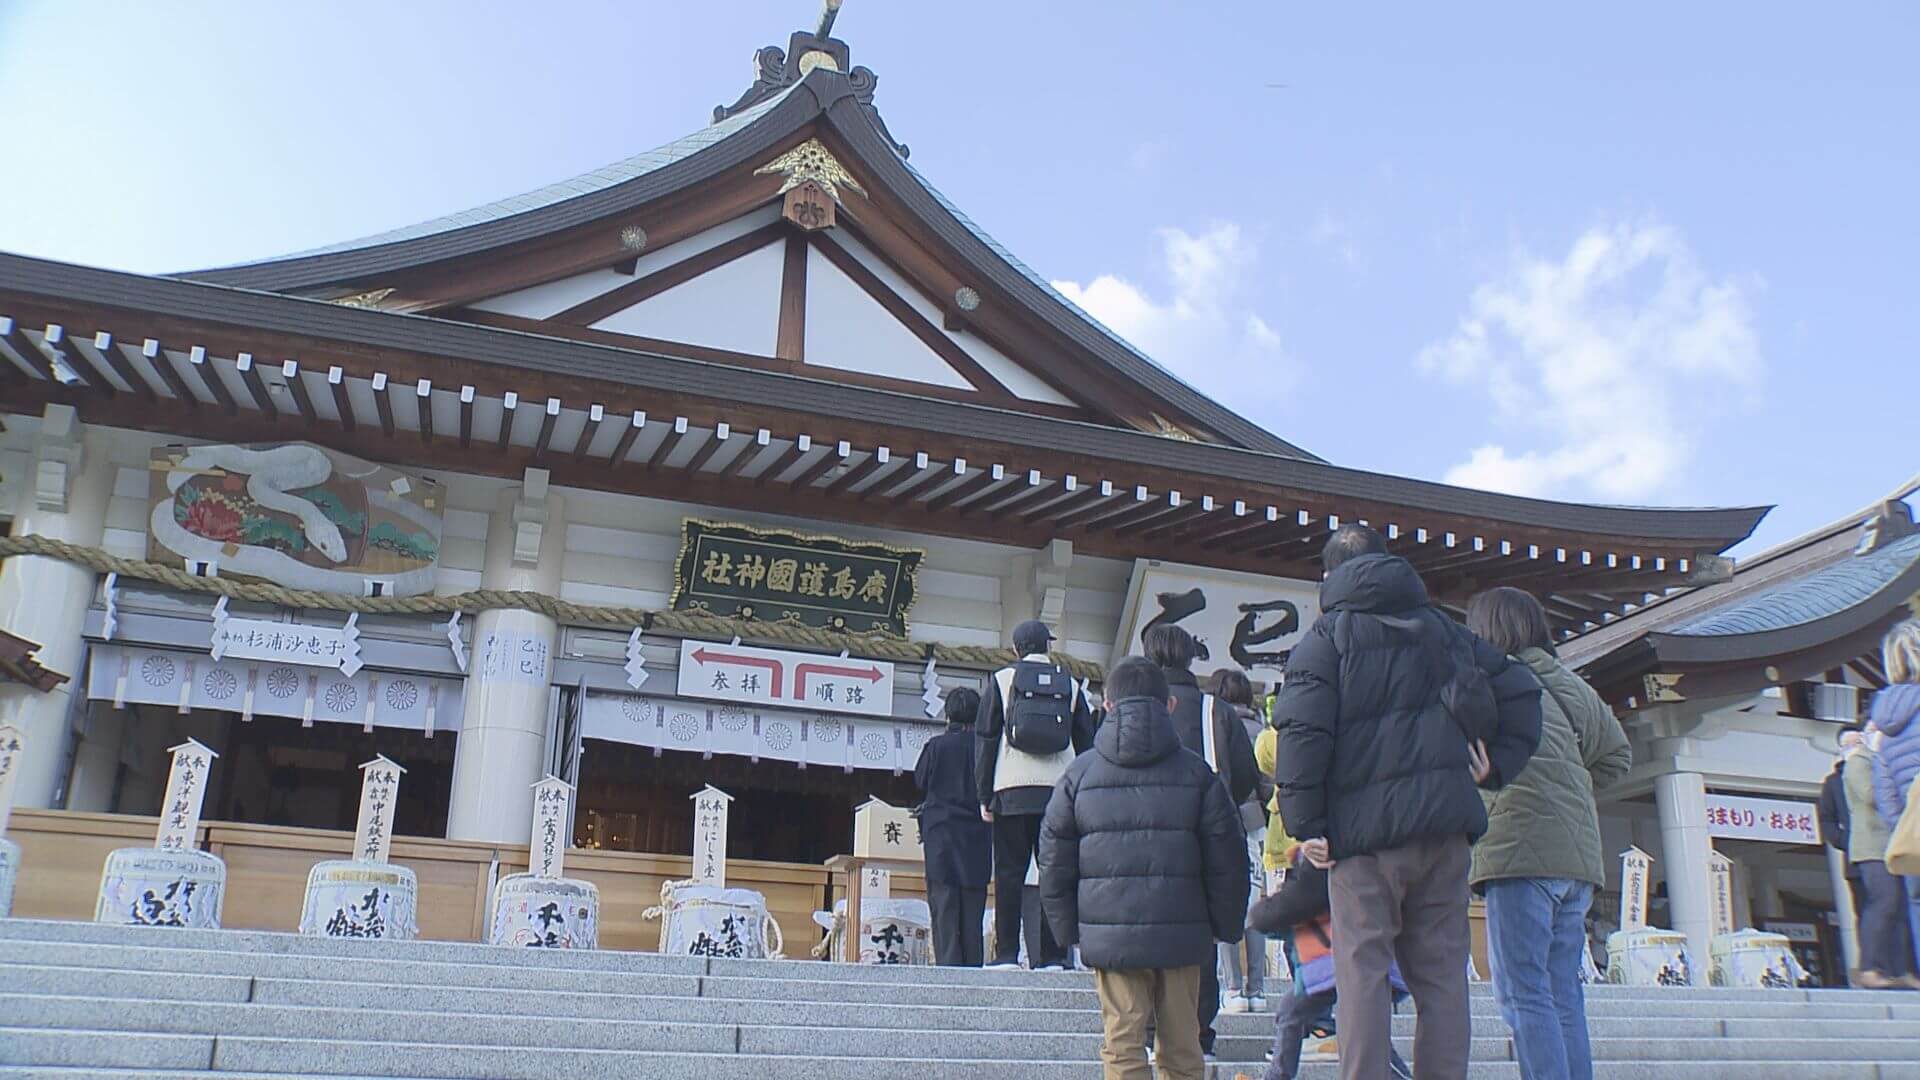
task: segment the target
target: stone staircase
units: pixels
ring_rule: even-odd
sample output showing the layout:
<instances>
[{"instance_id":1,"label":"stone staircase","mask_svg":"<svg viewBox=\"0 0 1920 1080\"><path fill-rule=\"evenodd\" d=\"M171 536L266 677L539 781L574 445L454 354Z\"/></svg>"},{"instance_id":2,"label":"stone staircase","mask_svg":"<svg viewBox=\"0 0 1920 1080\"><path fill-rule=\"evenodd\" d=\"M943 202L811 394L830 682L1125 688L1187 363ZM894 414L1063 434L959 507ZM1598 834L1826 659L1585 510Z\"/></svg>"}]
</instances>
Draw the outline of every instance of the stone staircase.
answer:
<instances>
[{"instance_id":1,"label":"stone staircase","mask_svg":"<svg viewBox=\"0 0 1920 1080\"><path fill-rule=\"evenodd\" d=\"M1097 1002L1085 973L992 972L666 957L650 954L513 951L463 943L332 941L277 933L120 928L73 922L0 920L0 1079L140 1076L232 1080L290 1076L518 1080L597 1080L602 1077L751 1080L1095 1080L1100 1039ZM1920 993L1597 989L1589 1000L1598 1076L1702 1080L1920 1080ZM1218 1080L1262 1072L1271 1016L1222 1016ZM1475 987L1474 1078L1518 1078L1505 1030L1484 987ZM1331 1080L1333 1066L1309 1065L1305 1077ZM1398 1034L1411 1035L1412 1017L1402 1016Z\"/></svg>"}]
</instances>

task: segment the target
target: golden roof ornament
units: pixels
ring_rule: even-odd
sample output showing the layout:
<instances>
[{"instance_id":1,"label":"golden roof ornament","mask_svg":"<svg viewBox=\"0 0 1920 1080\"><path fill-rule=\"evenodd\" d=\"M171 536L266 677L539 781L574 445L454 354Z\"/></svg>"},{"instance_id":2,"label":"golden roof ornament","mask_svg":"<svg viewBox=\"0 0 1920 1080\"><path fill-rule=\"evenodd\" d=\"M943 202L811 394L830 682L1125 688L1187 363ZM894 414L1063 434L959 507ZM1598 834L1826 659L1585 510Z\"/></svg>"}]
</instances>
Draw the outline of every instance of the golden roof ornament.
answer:
<instances>
[{"instance_id":1,"label":"golden roof ornament","mask_svg":"<svg viewBox=\"0 0 1920 1080\"><path fill-rule=\"evenodd\" d=\"M390 295L394 292L394 288L389 287L336 298L330 302L336 305L345 307L375 309Z\"/></svg>"},{"instance_id":2,"label":"golden roof ornament","mask_svg":"<svg viewBox=\"0 0 1920 1080\"><path fill-rule=\"evenodd\" d=\"M864 196L868 194L817 138L812 138L777 157L765 165L755 170L755 175L779 174L785 177L779 193L783 194L809 181L819 185L838 202L841 198L837 186L843 184Z\"/></svg>"}]
</instances>

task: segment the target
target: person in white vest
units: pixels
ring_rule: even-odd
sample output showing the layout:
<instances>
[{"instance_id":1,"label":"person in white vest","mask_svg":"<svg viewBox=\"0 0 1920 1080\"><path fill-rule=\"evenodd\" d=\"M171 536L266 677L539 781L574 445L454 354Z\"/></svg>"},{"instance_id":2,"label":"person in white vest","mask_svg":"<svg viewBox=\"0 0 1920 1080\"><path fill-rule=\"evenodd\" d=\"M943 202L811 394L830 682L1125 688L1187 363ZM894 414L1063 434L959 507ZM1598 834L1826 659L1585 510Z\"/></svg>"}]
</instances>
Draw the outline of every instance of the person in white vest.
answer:
<instances>
[{"instance_id":1,"label":"person in white vest","mask_svg":"<svg viewBox=\"0 0 1920 1080\"><path fill-rule=\"evenodd\" d=\"M1084 688L1048 656L1053 634L1043 621L1028 620L1015 627L1011 643L1021 658L1013 665L995 672L983 688L976 733L976 777L982 818L993 825L995 916L994 968L1018 967L1026 883L1029 867L1037 857L1041 824L1056 782L1076 757L1092 745L1096 722ZM1036 905L1027 933L1029 963L1036 969L1066 967L1067 954Z\"/></svg>"}]
</instances>

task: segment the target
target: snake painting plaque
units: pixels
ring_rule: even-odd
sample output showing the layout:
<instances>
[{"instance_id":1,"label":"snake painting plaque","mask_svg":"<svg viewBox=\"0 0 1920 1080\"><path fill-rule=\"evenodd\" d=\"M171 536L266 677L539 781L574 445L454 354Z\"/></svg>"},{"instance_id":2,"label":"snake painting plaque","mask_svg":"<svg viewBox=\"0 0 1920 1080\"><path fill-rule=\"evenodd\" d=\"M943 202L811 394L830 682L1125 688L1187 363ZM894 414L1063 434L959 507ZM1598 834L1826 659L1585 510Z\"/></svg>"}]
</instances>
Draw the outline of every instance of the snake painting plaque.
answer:
<instances>
[{"instance_id":1,"label":"snake painting plaque","mask_svg":"<svg viewBox=\"0 0 1920 1080\"><path fill-rule=\"evenodd\" d=\"M440 548L445 497L438 483L307 443L260 446L216 445L157 447L151 454L148 559L194 572L257 579L292 588L366 595L403 596L431 592Z\"/></svg>"}]
</instances>

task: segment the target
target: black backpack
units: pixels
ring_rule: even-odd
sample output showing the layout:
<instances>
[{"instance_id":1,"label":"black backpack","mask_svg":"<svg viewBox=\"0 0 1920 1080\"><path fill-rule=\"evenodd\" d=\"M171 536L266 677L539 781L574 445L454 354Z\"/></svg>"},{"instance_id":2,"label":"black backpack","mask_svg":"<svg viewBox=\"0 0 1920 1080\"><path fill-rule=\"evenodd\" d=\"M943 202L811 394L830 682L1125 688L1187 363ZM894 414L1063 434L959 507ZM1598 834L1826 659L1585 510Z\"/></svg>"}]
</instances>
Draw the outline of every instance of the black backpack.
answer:
<instances>
[{"instance_id":1,"label":"black backpack","mask_svg":"<svg viewBox=\"0 0 1920 1080\"><path fill-rule=\"evenodd\" d=\"M1071 746L1076 685L1063 668L1035 661L1020 661L1011 670L1010 684L1005 685L1004 703L1005 738L1008 745L1024 753L1040 756L1052 756Z\"/></svg>"},{"instance_id":2,"label":"black backpack","mask_svg":"<svg viewBox=\"0 0 1920 1080\"><path fill-rule=\"evenodd\" d=\"M1475 654L1472 634L1440 615L1437 620L1445 637L1444 662L1446 672L1440 690L1440 702L1470 743L1492 739L1498 728L1498 705L1486 672L1480 667Z\"/></svg>"}]
</instances>

